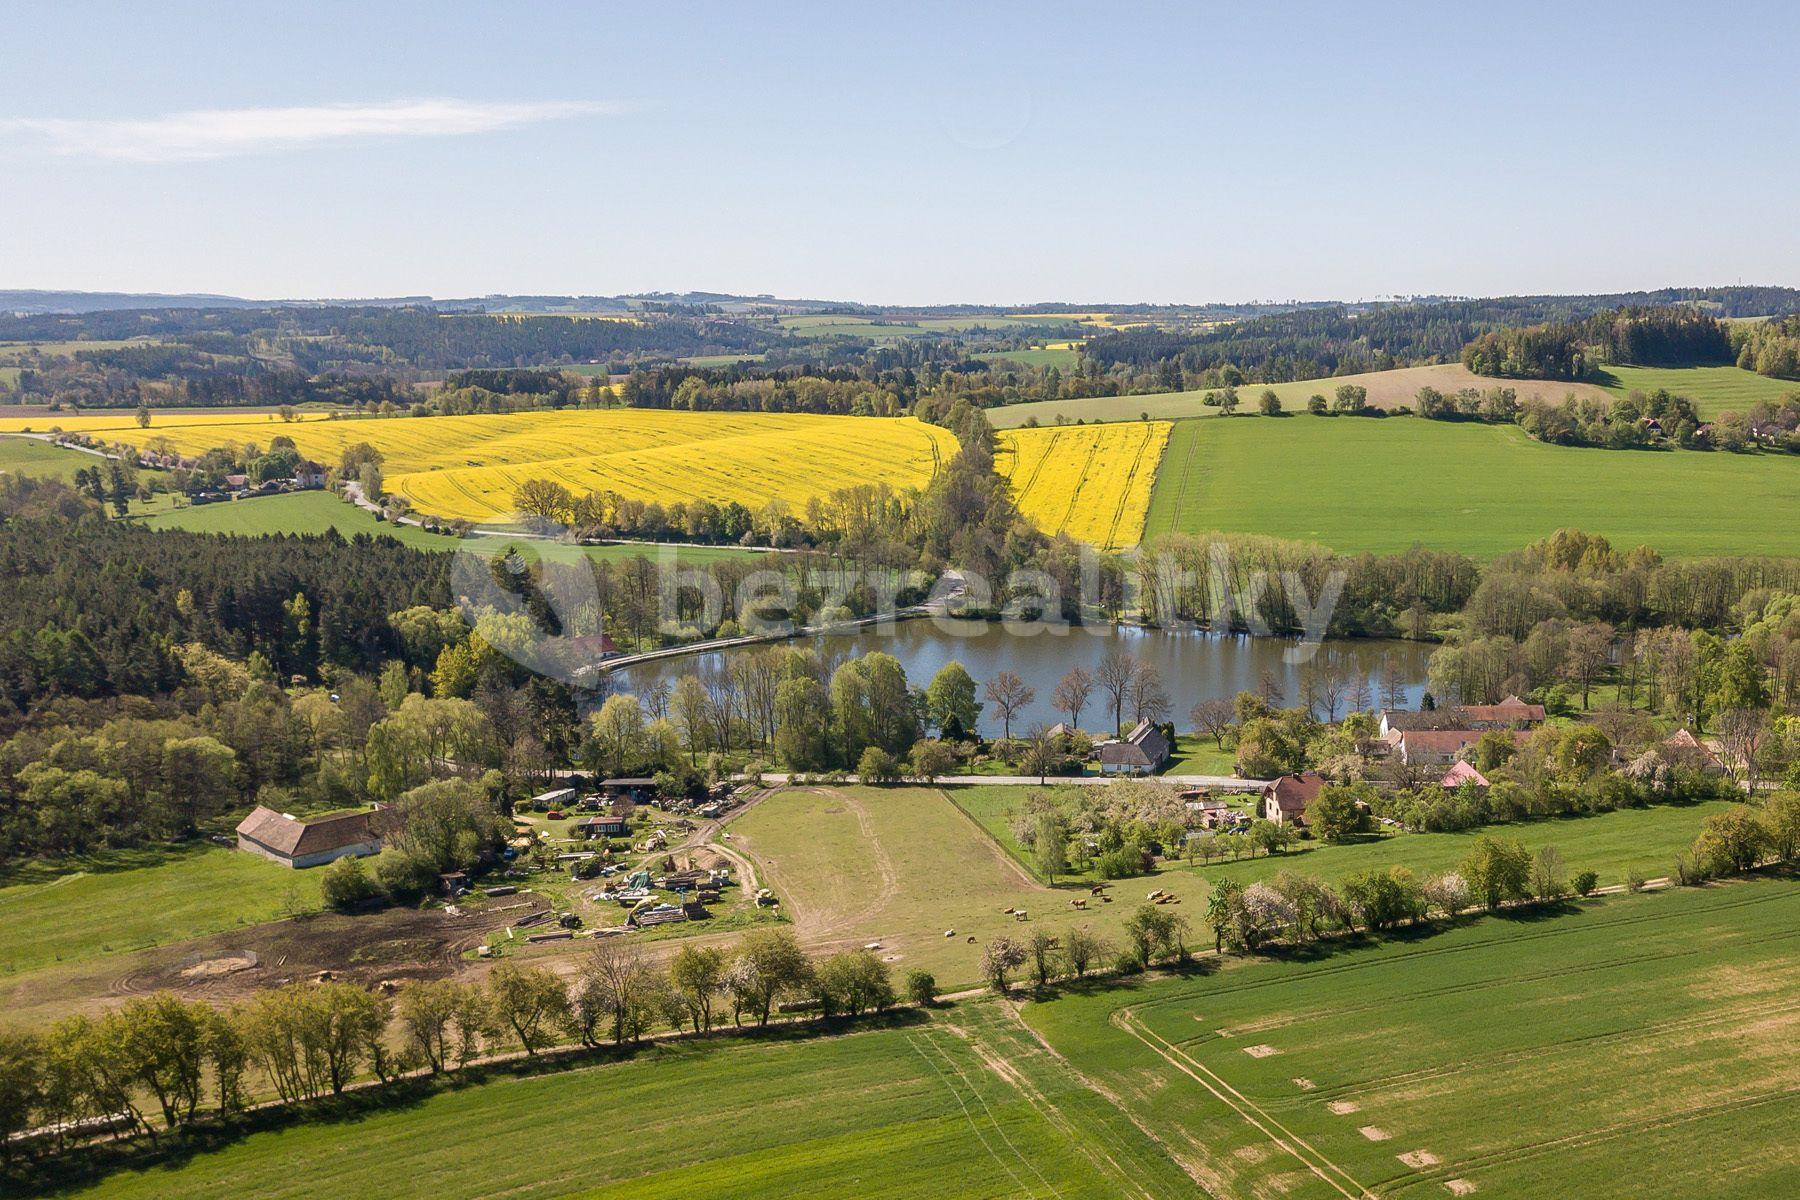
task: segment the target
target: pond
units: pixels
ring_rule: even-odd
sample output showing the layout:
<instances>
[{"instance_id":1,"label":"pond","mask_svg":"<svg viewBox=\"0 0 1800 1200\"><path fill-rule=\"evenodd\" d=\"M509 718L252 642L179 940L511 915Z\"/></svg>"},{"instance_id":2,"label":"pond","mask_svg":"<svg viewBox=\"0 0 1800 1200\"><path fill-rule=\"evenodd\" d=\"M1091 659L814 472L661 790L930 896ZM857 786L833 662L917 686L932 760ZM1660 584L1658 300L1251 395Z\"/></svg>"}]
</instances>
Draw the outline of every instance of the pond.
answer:
<instances>
[{"instance_id":1,"label":"pond","mask_svg":"<svg viewBox=\"0 0 1800 1200\"><path fill-rule=\"evenodd\" d=\"M1040 627L1020 633L999 624L924 619L786 642L812 646L829 666L877 650L899 659L912 686L923 689L942 665L958 660L981 686L1001 671L1011 670L1035 691L1035 698L1012 723L1015 735L1038 723L1049 725L1068 717L1054 709L1051 696L1062 676L1077 663L1092 671L1115 648L1155 667L1170 699L1170 716L1179 730L1190 727L1188 712L1199 700L1257 689L1266 674L1273 680L1287 706L1301 703L1307 674L1327 670L1345 680L1362 679L1379 706L1384 676L1405 693L1404 707L1417 707L1423 693L1432 644L1406 641L1342 640L1304 648L1287 639L1132 627ZM619 672L613 683L618 691L639 691L659 677L670 681L688 672L705 675L723 668L728 655L754 652L755 646L648 662ZM1084 728L1103 726L1107 697L1097 688L1083 716ZM1000 724L990 705L983 710L982 733L997 737ZM1343 717L1348 705L1340 698L1336 716Z\"/></svg>"}]
</instances>

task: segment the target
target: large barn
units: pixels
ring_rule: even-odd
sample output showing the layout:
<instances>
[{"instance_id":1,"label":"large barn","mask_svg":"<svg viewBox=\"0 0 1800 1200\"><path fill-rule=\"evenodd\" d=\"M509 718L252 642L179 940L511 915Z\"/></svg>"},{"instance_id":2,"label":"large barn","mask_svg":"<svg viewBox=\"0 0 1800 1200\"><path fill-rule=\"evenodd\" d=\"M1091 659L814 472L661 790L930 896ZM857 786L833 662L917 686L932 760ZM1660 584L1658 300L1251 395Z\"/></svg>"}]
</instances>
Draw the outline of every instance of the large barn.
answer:
<instances>
[{"instance_id":1,"label":"large barn","mask_svg":"<svg viewBox=\"0 0 1800 1200\"><path fill-rule=\"evenodd\" d=\"M237 827L238 847L295 869L322 865L343 857L373 855L381 850L381 840L372 823L373 811L351 812L304 821L260 805Z\"/></svg>"}]
</instances>

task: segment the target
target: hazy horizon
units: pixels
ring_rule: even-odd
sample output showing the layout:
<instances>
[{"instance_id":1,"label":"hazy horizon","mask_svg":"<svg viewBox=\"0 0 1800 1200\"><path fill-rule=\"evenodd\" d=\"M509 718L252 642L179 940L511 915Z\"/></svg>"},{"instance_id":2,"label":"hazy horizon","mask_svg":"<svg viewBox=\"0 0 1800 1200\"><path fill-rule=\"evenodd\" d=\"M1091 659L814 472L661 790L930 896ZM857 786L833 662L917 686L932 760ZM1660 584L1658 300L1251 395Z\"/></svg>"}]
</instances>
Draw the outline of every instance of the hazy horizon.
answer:
<instances>
[{"instance_id":1,"label":"hazy horizon","mask_svg":"<svg viewBox=\"0 0 1800 1200\"><path fill-rule=\"evenodd\" d=\"M755 10L723 5L518 10L469 5L315 6L242 19L225 7L181 3L19 8L9 23L19 46L81 46L79 55L20 54L0 116L0 157L13 184L0 195L0 285L61 290L216 293L256 298L617 294L685 289L892 304L1146 303L1610 292L1800 277L1800 227L1789 210L1800 181L1788 127L1797 97L1790 60L1800 9L1741 5L1725 23L1670 5L1519 6L1480 12L1423 5L1240 7L1142 5L1103 15L1086 6L907 4L865 21L834 5Z\"/></svg>"}]
</instances>

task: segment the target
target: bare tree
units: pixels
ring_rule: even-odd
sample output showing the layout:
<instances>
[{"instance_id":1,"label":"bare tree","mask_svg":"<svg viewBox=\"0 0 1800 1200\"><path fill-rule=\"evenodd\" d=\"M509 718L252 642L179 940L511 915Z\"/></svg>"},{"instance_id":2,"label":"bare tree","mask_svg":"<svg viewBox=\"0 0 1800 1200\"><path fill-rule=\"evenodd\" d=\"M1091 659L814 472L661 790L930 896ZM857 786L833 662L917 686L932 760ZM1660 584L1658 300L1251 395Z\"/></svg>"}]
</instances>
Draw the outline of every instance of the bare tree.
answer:
<instances>
[{"instance_id":1,"label":"bare tree","mask_svg":"<svg viewBox=\"0 0 1800 1200\"><path fill-rule=\"evenodd\" d=\"M1096 672L1096 679L1099 685L1111 698L1114 717L1111 731L1116 735L1122 723L1125 701L1139 670L1138 662L1131 654L1114 647L1108 651L1101 661Z\"/></svg>"},{"instance_id":2,"label":"bare tree","mask_svg":"<svg viewBox=\"0 0 1800 1200\"><path fill-rule=\"evenodd\" d=\"M1042 724L1033 726L1027 735L1027 744L1019 766L1023 774L1039 776L1041 784L1045 783L1050 769L1059 762L1061 757L1057 739L1053 737Z\"/></svg>"},{"instance_id":3,"label":"bare tree","mask_svg":"<svg viewBox=\"0 0 1800 1200\"><path fill-rule=\"evenodd\" d=\"M1381 703L1384 709L1396 710L1402 708L1406 701L1405 690L1393 660L1384 656L1379 668Z\"/></svg>"},{"instance_id":4,"label":"bare tree","mask_svg":"<svg viewBox=\"0 0 1800 1200\"><path fill-rule=\"evenodd\" d=\"M1342 662L1332 660L1323 664L1318 673L1318 700L1325 706L1328 722L1335 722L1348 685L1348 674Z\"/></svg>"},{"instance_id":5,"label":"bare tree","mask_svg":"<svg viewBox=\"0 0 1800 1200\"><path fill-rule=\"evenodd\" d=\"M1234 706L1231 701L1220 698L1212 698L1197 702L1190 711L1190 719L1196 732L1213 737L1218 747L1222 749L1226 734L1232 726L1235 714Z\"/></svg>"},{"instance_id":6,"label":"bare tree","mask_svg":"<svg viewBox=\"0 0 1800 1200\"><path fill-rule=\"evenodd\" d=\"M1567 679L1581 687L1584 709L1588 708L1591 688L1594 682L1606 668L1614 635L1612 626L1597 622L1574 627L1568 632L1562 672Z\"/></svg>"},{"instance_id":7,"label":"bare tree","mask_svg":"<svg viewBox=\"0 0 1800 1200\"><path fill-rule=\"evenodd\" d=\"M1003 736L1010 741L1010 723L1035 697L1035 690L1027 685L1017 674L1010 671L1002 671L987 683L984 690L985 699L993 705L1003 722Z\"/></svg>"},{"instance_id":8,"label":"bare tree","mask_svg":"<svg viewBox=\"0 0 1800 1200\"><path fill-rule=\"evenodd\" d=\"M1095 676L1084 667L1076 664L1061 678L1053 692L1052 701L1058 710L1068 713L1070 729L1079 728L1080 714L1086 706L1096 685Z\"/></svg>"},{"instance_id":9,"label":"bare tree","mask_svg":"<svg viewBox=\"0 0 1800 1200\"><path fill-rule=\"evenodd\" d=\"M1285 695L1278 679L1272 670L1264 667L1259 676L1257 694L1272 708L1281 707L1285 701Z\"/></svg>"},{"instance_id":10,"label":"bare tree","mask_svg":"<svg viewBox=\"0 0 1800 1200\"><path fill-rule=\"evenodd\" d=\"M1754 793L1760 781L1760 756L1770 727L1766 711L1752 708L1732 708L1724 711L1717 719L1722 764L1738 782Z\"/></svg>"},{"instance_id":11,"label":"bare tree","mask_svg":"<svg viewBox=\"0 0 1800 1200\"><path fill-rule=\"evenodd\" d=\"M1134 721L1162 721L1168 717L1171 702L1158 670L1151 663L1142 662L1132 683L1131 694Z\"/></svg>"}]
</instances>

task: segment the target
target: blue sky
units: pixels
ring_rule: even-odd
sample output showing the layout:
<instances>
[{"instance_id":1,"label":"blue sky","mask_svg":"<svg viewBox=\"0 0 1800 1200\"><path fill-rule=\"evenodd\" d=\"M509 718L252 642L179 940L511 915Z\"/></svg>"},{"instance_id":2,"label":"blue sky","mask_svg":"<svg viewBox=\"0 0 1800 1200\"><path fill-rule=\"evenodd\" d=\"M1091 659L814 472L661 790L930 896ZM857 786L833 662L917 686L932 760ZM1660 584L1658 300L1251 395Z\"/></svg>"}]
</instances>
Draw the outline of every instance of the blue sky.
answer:
<instances>
[{"instance_id":1,"label":"blue sky","mask_svg":"<svg viewBox=\"0 0 1800 1200\"><path fill-rule=\"evenodd\" d=\"M1342 4L1197 5L913 4L456 4L427 4L257 5L7 3L8 66L0 113L0 286L219 292L258 296L617 292L696 289L894 302L1186 301L1603 290L1737 281L1800 284L1799 6Z\"/></svg>"}]
</instances>

